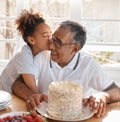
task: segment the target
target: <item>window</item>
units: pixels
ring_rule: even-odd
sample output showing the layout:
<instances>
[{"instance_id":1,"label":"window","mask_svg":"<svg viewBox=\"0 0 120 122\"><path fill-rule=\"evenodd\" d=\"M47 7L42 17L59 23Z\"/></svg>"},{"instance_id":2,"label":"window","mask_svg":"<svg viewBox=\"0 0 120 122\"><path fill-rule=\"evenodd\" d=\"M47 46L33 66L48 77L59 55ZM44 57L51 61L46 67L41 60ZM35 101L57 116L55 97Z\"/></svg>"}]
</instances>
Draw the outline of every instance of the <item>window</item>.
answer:
<instances>
[{"instance_id":1,"label":"window","mask_svg":"<svg viewBox=\"0 0 120 122\"><path fill-rule=\"evenodd\" d=\"M33 9L41 12L46 18L50 23L50 24L53 29L54 30L61 21L70 19L73 20L77 21L81 23L86 27L87 31L87 43L82 50L91 55L99 62L103 64L108 63L112 63L112 64L120 62L120 35L119 37L120 29L120 18L119 13L118 13L120 9L119 4L119 0L105 0L107 1L101 0L97 1L97 0L54 0L51 1L47 0L41 1L43 0L31 0L31 5L30 5Z\"/></svg>"},{"instance_id":2,"label":"window","mask_svg":"<svg viewBox=\"0 0 120 122\"><path fill-rule=\"evenodd\" d=\"M94 0L82 0L81 11L81 22L86 26L88 35L87 38L87 44L84 49L86 51L92 55L96 60L104 64L105 63L110 63L114 64L116 63L120 63L120 35L119 37L120 29L120 16L118 13L118 12L120 9L119 3L120 1L118 0L105 0L107 1L101 0L100 1Z\"/></svg>"},{"instance_id":3,"label":"window","mask_svg":"<svg viewBox=\"0 0 120 122\"><path fill-rule=\"evenodd\" d=\"M111 64L120 63L120 34L119 36L120 30L120 14L119 16L120 7L119 5L120 1L118 0L65 0L25 0L24 2L19 0L1 0L2 4L4 8L0 8L1 12L0 13L0 23L1 27L0 32L0 43L2 43L2 45L0 48L3 48L3 44L5 47L3 51L0 55L0 58L7 58L9 59L13 54L14 49L15 51L15 45L19 46L19 43L18 38L16 42L16 29L14 23L15 17L19 15L20 10L25 8L27 9L31 8L43 14L43 15L54 31L59 23L64 20L69 20L69 19L80 22L81 23L86 27L87 31L87 43L82 50L91 55L98 61L103 64L108 63L113 63ZM8 46L6 45L10 45L10 47Z\"/></svg>"},{"instance_id":4,"label":"window","mask_svg":"<svg viewBox=\"0 0 120 122\"><path fill-rule=\"evenodd\" d=\"M16 29L15 28L14 21L16 17L16 0L1 0L0 3L1 4L0 11L0 50L1 48L0 55L0 59L8 59L12 56L15 45L15 41L16 42L14 38L15 36Z\"/></svg>"}]
</instances>

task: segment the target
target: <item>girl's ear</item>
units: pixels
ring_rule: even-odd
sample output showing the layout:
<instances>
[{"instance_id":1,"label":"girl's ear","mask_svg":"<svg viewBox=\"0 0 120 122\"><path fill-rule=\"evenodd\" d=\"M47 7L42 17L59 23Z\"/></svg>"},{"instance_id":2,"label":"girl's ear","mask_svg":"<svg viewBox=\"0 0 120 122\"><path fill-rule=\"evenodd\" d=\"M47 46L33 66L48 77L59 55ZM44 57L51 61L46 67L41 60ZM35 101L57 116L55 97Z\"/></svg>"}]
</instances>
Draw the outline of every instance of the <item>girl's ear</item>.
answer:
<instances>
[{"instance_id":1,"label":"girl's ear","mask_svg":"<svg viewBox=\"0 0 120 122\"><path fill-rule=\"evenodd\" d=\"M34 37L28 36L28 42L32 45L35 43L34 39L32 38Z\"/></svg>"}]
</instances>

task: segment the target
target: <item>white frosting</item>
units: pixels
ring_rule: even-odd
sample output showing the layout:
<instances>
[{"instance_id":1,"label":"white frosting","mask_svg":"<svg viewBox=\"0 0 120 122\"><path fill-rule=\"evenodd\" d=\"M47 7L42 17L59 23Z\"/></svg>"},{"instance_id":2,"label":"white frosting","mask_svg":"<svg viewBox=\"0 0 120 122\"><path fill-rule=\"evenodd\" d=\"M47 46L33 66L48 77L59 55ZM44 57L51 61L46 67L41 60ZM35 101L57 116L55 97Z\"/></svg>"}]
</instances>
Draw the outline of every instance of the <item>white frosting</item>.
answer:
<instances>
[{"instance_id":1,"label":"white frosting","mask_svg":"<svg viewBox=\"0 0 120 122\"><path fill-rule=\"evenodd\" d=\"M69 81L61 81L57 82L52 82L49 87L48 103L48 107L47 111L50 116L57 118L68 119L75 118L79 118L82 110L82 87L79 85L73 82Z\"/></svg>"}]
</instances>

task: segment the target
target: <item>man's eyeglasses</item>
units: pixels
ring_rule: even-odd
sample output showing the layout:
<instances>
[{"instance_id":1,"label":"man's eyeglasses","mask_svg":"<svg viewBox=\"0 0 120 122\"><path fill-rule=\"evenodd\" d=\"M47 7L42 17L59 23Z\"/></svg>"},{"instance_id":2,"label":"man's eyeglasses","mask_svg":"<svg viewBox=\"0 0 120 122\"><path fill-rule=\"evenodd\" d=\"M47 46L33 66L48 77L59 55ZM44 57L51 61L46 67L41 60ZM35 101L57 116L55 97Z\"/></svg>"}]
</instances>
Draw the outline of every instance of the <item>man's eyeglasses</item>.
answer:
<instances>
[{"instance_id":1,"label":"man's eyeglasses","mask_svg":"<svg viewBox=\"0 0 120 122\"><path fill-rule=\"evenodd\" d=\"M54 37L53 37L49 39L50 43L53 43L54 44L56 48L60 48L67 45L78 44L74 42L72 43L64 43L58 38L54 39Z\"/></svg>"}]
</instances>

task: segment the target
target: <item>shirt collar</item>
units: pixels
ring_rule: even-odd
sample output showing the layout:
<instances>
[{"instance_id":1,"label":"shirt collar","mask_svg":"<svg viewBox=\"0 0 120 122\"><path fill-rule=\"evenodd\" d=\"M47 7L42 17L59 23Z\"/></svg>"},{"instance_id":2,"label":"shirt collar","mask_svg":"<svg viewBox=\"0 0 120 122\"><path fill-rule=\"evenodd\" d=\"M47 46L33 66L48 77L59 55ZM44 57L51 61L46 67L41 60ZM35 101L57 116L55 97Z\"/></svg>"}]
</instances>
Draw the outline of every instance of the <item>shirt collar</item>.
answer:
<instances>
[{"instance_id":1,"label":"shirt collar","mask_svg":"<svg viewBox=\"0 0 120 122\"><path fill-rule=\"evenodd\" d=\"M80 52L76 53L75 55L69 64L67 64L67 67L73 70L75 70L78 64L80 57ZM58 64L50 59L50 68L57 67L57 68L61 68Z\"/></svg>"}]
</instances>

